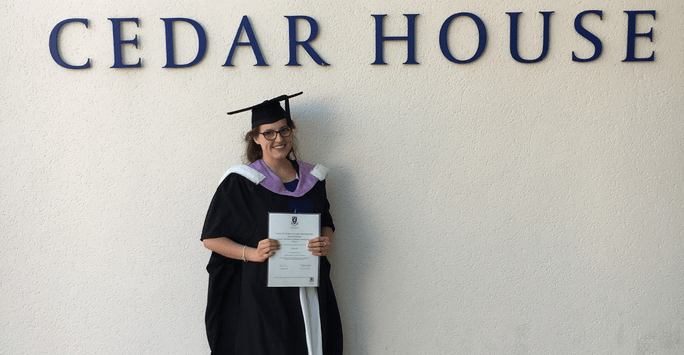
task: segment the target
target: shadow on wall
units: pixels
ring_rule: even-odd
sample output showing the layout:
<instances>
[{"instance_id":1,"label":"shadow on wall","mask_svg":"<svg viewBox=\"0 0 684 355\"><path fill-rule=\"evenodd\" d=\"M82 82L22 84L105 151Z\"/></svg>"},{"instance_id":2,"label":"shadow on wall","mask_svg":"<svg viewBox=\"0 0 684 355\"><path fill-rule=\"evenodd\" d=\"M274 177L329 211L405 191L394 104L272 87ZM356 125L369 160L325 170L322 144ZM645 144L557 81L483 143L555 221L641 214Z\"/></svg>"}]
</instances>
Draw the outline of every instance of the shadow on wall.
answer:
<instances>
[{"instance_id":1,"label":"shadow on wall","mask_svg":"<svg viewBox=\"0 0 684 355\"><path fill-rule=\"evenodd\" d=\"M298 125L299 154L298 158L313 164L320 163L331 168L326 184L328 197L331 204L331 212L336 227L334 247L329 258L332 265L332 278L341 314L343 325L345 348L364 353L370 352L370 344L367 344L368 334L364 334L364 324L371 324L370 314L364 310L365 301L364 286L373 281L372 266L378 250L377 243L379 239L373 237L374 230L371 226L378 225L377 216L366 203L368 196L363 196L363 192L368 190L368 175L358 171L358 166L368 158L363 156L349 157L355 150L339 131L345 129L347 123L340 119L345 113L332 111L330 104L321 100L302 102L293 111L293 118Z\"/></svg>"}]
</instances>

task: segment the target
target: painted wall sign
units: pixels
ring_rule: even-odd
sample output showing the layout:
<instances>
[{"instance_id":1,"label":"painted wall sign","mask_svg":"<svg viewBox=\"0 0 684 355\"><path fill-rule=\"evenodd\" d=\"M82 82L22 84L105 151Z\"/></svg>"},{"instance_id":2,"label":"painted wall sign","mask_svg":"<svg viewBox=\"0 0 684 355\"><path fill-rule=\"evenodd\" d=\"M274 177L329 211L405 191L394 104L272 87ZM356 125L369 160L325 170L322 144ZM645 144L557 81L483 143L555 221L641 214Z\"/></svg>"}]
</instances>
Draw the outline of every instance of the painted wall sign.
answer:
<instances>
[{"instance_id":1,"label":"painted wall sign","mask_svg":"<svg viewBox=\"0 0 684 355\"><path fill-rule=\"evenodd\" d=\"M478 60L486 49L488 33L485 23L479 16L468 12L461 12L449 16L442 25L439 35L440 50L446 59L457 64L467 64ZM197 21L187 18L162 18L165 27L166 63L162 68L187 68L197 65L206 54L207 38L205 30ZM289 62L284 66L299 66L298 55L300 46L318 66L330 66L315 50L312 43L318 36L318 22L312 17L299 15L297 16L286 16L289 29ZM407 33L400 35L389 35L385 33L384 24L385 14L374 14L375 28L375 59L371 65L386 65L384 58L384 43L392 41L407 42L407 60L402 64L417 65L415 54L416 34L416 20L419 14L404 14L407 21ZM471 21L477 26L478 34L477 50L471 58L456 58L449 47L449 29L452 22L460 18ZM523 58L519 53L519 42L518 25L521 12L506 12L510 19L510 55L516 61L522 63L537 63L545 59L548 53L551 34L549 28L553 11L542 11L543 23L543 44L541 54L535 58ZM637 21L643 17L652 17L654 22L656 18L656 10L645 10L641 11L624 11L627 16L627 26L626 55L623 62L647 62L655 60L655 51L649 57L637 57L636 52L637 39L644 37L653 42L653 27L647 32L637 32ZM268 66L264 58L254 30L247 16L243 16L227 56L224 67L233 67L233 56L240 47L249 47L257 60L255 66ZM124 24L131 23L138 27L138 18L109 18L112 24L114 63L111 68L142 68L142 63L140 57L136 63L124 63L123 54L125 46L133 46L138 49L138 35L131 39L122 39L121 29ZM198 39L198 45L194 59L187 63L177 63L174 53L175 42L173 24L183 22L190 24L194 29ZM53 29L49 38L50 53L54 61L62 67L70 69L86 69L91 67L90 58L86 58L80 63L69 63L61 57L60 34L69 24L81 24L88 28L89 20L82 18L71 18L59 22ZM593 45L594 51L590 57L580 58L572 51L572 62L590 62L600 58L602 51L602 40L584 27L582 21L587 15L596 16L602 20L604 13L600 10L588 10L580 13L575 17L574 25L575 31ZM310 31L307 39L302 41L297 40L298 24L303 21L309 24ZM241 43L240 38L244 32L248 40Z\"/></svg>"}]
</instances>

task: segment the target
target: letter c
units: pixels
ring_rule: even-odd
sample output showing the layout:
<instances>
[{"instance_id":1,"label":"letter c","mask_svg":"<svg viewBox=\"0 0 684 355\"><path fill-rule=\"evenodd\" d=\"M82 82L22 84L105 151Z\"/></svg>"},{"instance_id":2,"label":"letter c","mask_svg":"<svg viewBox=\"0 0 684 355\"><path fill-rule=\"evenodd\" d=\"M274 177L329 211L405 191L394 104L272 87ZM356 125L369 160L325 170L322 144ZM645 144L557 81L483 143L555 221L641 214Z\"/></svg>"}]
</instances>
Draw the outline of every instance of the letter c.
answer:
<instances>
[{"instance_id":1,"label":"letter c","mask_svg":"<svg viewBox=\"0 0 684 355\"><path fill-rule=\"evenodd\" d=\"M68 69L85 69L90 68L90 57L85 64L78 66L72 65L65 62L61 57L59 51L58 43L58 39L61 28L65 25L70 23L77 22L84 24L88 29L88 20L75 18L76 19L68 19L61 22L56 25L53 29L50 35L49 43L50 51L52 57L55 62L61 66Z\"/></svg>"}]
</instances>

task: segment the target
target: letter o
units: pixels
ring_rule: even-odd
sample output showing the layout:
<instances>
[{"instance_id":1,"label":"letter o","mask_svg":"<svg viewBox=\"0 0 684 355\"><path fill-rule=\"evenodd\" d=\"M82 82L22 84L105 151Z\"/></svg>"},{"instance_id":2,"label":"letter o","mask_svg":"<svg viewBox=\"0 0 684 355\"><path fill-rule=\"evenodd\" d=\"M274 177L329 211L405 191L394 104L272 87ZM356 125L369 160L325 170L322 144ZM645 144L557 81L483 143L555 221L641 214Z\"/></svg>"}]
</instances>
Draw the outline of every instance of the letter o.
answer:
<instances>
[{"instance_id":1,"label":"letter o","mask_svg":"<svg viewBox=\"0 0 684 355\"><path fill-rule=\"evenodd\" d=\"M483 22L479 17L471 13L462 12L453 15L448 18L441 27L439 41L440 39L440 47L443 54L449 61L459 64L467 64L475 61L482 55L485 49L487 41L487 36L485 24ZM460 60L454 57L449 50L447 38L449 28L452 22L457 18L463 16L471 18L477 26L479 35L479 39L478 48L475 54L471 58L464 60Z\"/></svg>"}]
</instances>

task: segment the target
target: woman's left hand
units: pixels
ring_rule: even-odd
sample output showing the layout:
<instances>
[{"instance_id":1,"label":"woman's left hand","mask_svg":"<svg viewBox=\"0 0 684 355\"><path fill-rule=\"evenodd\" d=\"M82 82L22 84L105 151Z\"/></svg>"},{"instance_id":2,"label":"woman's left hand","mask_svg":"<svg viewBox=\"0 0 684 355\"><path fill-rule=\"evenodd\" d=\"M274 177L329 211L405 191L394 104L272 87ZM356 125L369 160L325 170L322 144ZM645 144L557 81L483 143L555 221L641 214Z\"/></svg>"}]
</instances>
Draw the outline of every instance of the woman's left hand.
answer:
<instances>
[{"instance_id":1,"label":"woman's left hand","mask_svg":"<svg viewBox=\"0 0 684 355\"><path fill-rule=\"evenodd\" d=\"M315 256L327 256L331 245L331 238L327 236L322 236L309 240L308 245L308 250Z\"/></svg>"}]
</instances>

